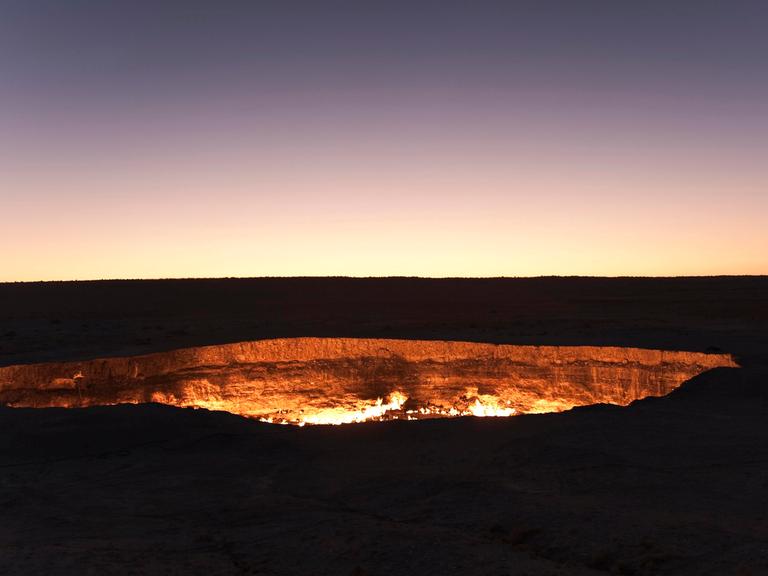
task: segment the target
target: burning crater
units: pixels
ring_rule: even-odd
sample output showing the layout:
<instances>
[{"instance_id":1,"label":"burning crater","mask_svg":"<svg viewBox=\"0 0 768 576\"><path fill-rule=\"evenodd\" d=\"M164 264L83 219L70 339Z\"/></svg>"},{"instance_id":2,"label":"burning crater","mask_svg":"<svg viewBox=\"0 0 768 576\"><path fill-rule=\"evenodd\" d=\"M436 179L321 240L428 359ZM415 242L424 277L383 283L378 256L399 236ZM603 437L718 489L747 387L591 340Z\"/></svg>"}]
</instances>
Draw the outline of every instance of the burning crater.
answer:
<instances>
[{"instance_id":1,"label":"burning crater","mask_svg":"<svg viewBox=\"0 0 768 576\"><path fill-rule=\"evenodd\" d=\"M561 411L577 406L601 403L624 405L643 397L665 395L693 376L716 367L737 366L731 355L609 347L569 347L500 345L460 342L329 338L298 338L266 340L177 350L141 356L73 362L20 365L0 368L0 403L17 407L79 407L108 404L153 402L226 411L271 422L294 424L334 424L398 418L407 419L469 415L494 416Z\"/></svg>"}]
</instances>

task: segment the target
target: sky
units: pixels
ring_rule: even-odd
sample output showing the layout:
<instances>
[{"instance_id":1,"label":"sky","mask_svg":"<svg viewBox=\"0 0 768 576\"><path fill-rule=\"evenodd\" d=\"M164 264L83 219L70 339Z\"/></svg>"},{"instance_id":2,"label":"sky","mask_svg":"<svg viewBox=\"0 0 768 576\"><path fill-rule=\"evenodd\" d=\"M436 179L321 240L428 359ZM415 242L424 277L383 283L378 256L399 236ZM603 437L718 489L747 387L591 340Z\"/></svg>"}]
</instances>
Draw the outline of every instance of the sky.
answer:
<instances>
[{"instance_id":1,"label":"sky","mask_svg":"<svg viewBox=\"0 0 768 576\"><path fill-rule=\"evenodd\" d=\"M610 0L465 1L200 1L0 0L0 281L235 276L463 276L768 274L768 2L761 0L615 2Z\"/></svg>"}]
</instances>

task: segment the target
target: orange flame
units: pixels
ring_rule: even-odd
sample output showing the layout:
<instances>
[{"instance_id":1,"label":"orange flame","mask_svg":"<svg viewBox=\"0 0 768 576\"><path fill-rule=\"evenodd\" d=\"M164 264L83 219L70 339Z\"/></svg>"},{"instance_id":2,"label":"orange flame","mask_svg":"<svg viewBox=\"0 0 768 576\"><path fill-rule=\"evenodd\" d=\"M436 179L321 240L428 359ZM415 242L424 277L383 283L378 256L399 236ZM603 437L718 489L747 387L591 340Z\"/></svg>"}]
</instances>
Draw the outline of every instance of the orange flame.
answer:
<instances>
[{"instance_id":1,"label":"orange flame","mask_svg":"<svg viewBox=\"0 0 768 576\"><path fill-rule=\"evenodd\" d=\"M386 404L381 398L377 398L376 402L371 405L365 406L362 409L350 411L343 408L334 408L320 409L314 414L302 417L298 423L301 425L308 424L325 424L336 425L362 422L366 421L382 419L388 412L393 411L400 410L409 397L398 391L394 391L387 398Z\"/></svg>"},{"instance_id":2,"label":"orange flame","mask_svg":"<svg viewBox=\"0 0 768 576\"><path fill-rule=\"evenodd\" d=\"M506 417L518 414L516 408L503 404L495 396L484 395L477 397L463 409L454 407L446 408L438 406L423 406L416 409L402 410L409 397L400 391L393 391L385 399L377 398L375 402L352 409L342 406L317 409L313 414L303 416L297 420L282 419L271 416L257 418L263 422L280 424L309 425L338 425L364 422L369 421L402 419L413 420L423 418L447 416L454 417L465 416L488 417ZM467 394L471 396L474 390L469 389Z\"/></svg>"}]
</instances>

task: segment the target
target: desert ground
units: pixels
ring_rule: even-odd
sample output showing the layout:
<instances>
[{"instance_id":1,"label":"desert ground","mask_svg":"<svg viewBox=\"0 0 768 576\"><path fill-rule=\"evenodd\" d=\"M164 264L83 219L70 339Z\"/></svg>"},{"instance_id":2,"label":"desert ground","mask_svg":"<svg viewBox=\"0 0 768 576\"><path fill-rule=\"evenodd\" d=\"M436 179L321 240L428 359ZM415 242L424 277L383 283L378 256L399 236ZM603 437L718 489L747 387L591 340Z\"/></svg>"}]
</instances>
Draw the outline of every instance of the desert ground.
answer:
<instances>
[{"instance_id":1,"label":"desert ground","mask_svg":"<svg viewBox=\"0 0 768 576\"><path fill-rule=\"evenodd\" d=\"M644 399L624 408L599 405L556 414L365 423L330 427L275 426L220 412L145 405L65 409L0 409L0 574L42 574L506 574L768 574L768 277L718 277L667 279L608 279L568 278L462 280L390 279L279 279L0 284L0 365L127 355L264 338L304 336L434 339L519 344L623 346L732 353L742 367L717 369L693 378L666 397Z\"/></svg>"}]
</instances>

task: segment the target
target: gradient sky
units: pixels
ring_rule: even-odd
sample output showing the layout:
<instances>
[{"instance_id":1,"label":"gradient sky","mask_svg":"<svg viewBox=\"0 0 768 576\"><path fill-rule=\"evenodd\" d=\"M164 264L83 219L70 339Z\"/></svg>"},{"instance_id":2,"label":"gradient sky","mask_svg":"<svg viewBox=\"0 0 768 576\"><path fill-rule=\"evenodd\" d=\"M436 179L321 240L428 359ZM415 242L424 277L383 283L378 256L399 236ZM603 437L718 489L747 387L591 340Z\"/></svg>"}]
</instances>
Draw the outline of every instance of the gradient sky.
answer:
<instances>
[{"instance_id":1,"label":"gradient sky","mask_svg":"<svg viewBox=\"0 0 768 576\"><path fill-rule=\"evenodd\" d=\"M0 0L0 280L297 275L397 275L452 276L767 274L768 265L768 1L617 1L613 0L468 2L200 1Z\"/></svg>"}]
</instances>

